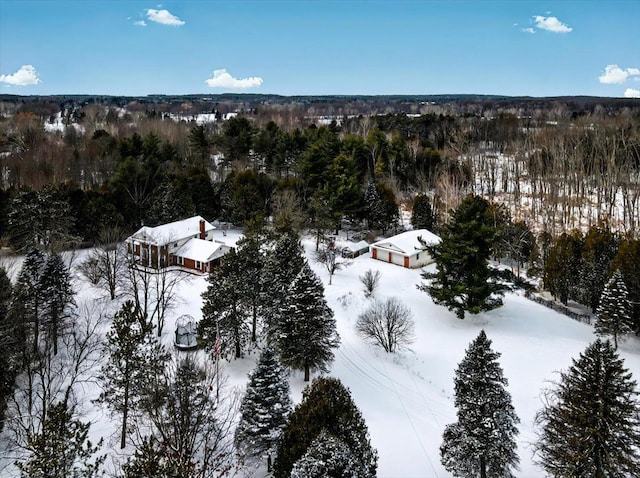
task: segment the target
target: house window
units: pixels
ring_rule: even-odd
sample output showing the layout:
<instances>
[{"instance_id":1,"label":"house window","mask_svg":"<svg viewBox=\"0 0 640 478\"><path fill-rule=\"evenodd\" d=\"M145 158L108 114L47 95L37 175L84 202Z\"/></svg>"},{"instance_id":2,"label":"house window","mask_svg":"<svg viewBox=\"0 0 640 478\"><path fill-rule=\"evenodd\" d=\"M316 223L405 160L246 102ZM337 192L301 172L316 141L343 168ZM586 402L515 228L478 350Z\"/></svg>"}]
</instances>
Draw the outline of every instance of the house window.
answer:
<instances>
[{"instance_id":1,"label":"house window","mask_svg":"<svg viewBox=\"0 0 640 478\"><path fill-rule=\"evenodd\" d=\"M196 267L197 269L201 269L201 263L200 261L196 261Z\"/></svg>"},{"instance_id":2,"label":"house window","mask_svg":"<svg viewBox=\"0 0 640 478\"><path fill-rule=\"evenodd\" d=\"M177 242L173 244L174 249L175 248L179 245L178 244Z\"/></svg>"},{"instance_id":3,"label":"house window","mask_svg":"<svg viewBox=\"0 0 640 478\"><path fill-rule=\"evenodd\" d=\"M179 265L183 265L183 257L179 256L177 257L177 261Z\"/></svg>"}]
</instances>

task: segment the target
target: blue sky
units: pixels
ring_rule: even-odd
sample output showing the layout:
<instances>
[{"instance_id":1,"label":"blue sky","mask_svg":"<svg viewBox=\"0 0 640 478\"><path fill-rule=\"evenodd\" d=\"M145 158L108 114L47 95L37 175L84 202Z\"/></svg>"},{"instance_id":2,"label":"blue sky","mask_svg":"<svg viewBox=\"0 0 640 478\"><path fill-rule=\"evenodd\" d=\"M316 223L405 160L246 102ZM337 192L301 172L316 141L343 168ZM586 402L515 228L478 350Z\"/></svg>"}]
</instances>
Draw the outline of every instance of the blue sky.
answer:
<instances>
[{"instance_id":1,"label":"blue sky","mask_svg":"<svg viewBox=\"0 0 640 478\"><path fill-rule=\"evenodd\" d=\"M640 96L640 0L536 2L518 1L354 1L187 0L166 2L115 0L0 0L0 92L15 94L90 94L127 95L247 92L292 95L355 94L486 94L544 96L569 95Z\"/></svg>"}]
</instances>

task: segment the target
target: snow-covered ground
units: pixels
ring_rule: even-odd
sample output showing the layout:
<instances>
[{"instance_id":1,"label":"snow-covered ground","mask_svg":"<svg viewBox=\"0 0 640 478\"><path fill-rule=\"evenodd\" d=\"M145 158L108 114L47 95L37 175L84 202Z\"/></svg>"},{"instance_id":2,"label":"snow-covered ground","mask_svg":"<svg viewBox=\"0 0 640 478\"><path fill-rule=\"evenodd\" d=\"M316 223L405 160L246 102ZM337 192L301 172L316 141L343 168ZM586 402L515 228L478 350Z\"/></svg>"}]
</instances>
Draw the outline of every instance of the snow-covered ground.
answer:
<instances>
[{"instance_id":1,"label":"snow-covered ground","mask_svg":"<svg viewBox=\"0 0 640 478\"><path fill-rule=\"evenodd\" d=\"M379 452L378 476L394 478L429 477L442 478L452 476L440 465L439 448L444 426L456 420L456 410L453 404L453 375L469 343L483 328L492 341L494 349L502 354L500 362L508 379L515 409L520 418L518 443L521 469L516 476L527 478L543 477L542 471L533 464L531 443L535 440L534 417L542 405L541 390L558 377L557 371L566 369L574 358L595 338L592 327L573 320L515 294L506 295L503 308L461 320L441 306L434 305L429 296L415 287L421 281L420 270L412 270L375 260L366 255L356 258L350 266L335 273L330 287L326 269L313 261L314 240L303 239L304 245L312 267L323 280L327 301L334 311L341 340L329 375L339 378L351 391L355 403L361 409L370 431L372 444ZM412 309L416 325L416 339L409 350L390 355L364 342L355 332L355 321L371 302L363 294L359 276L369 269L378 270L382 275L376 298L397 297ZM172 342L175 320L184 313L200 319L202 301L200 295L208 286L205 277L192 276L180 289L180 305L170 313L162 338L169 346ZM92 437L105 436L105 452L113 458L119 453L115 439L109 437L118 431L117 423L91 403L87 403L87 419L92 419ZM255 352L241 360L220 363L221 369L229 378L229 387L243 387L257 357ZM620 353L636 379L640 378L640 342L634 337L620 344ZM298 403L305 385L302 373L294 372L290 377L293 399ZM80 299L100 296L100 292L86 284L79 284ZM215 238L233 244L241 234L231 229L227 236ZM89 396L98 392L87 390ZM118 304L110 304L114 311Z\"/></svg>"}]
</instances>

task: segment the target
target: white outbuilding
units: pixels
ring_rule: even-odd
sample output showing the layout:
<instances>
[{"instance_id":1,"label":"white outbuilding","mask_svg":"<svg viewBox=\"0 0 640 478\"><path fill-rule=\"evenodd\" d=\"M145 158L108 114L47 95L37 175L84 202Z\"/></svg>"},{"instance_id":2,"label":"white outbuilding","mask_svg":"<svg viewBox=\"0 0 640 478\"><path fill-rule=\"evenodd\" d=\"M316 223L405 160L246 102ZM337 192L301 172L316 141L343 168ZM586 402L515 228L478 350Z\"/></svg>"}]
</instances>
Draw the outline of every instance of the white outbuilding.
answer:
<instances>
[{"instance_id":1,"label":"white outbuilding","mask_svg":"<svg viewBox=\"0 0 640 478\"><path fill-rule=\"evenodd\" d=\"M375 259L409 268L419 268L434 262L432 257L424 247L418 238L422 239L426 245L434 245L441 242L440 237L425 229L420 229L403 232L399 234L379 241L372 244L370 247L371 258Z\"/></svg>"}]
</instances>

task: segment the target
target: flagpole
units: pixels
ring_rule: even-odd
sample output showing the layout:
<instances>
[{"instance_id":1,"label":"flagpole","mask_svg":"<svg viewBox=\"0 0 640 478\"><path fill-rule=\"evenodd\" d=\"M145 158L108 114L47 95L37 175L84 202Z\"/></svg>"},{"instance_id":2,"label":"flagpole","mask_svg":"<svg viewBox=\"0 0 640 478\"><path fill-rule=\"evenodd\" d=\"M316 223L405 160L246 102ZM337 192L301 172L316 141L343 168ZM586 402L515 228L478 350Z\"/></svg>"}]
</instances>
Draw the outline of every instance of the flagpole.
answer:
<instances>
[{"instance_id":1,"label":"flagpole","mask_svg":"<svg viewBox=\"0 0 640 478\"><path fill-rule=\"evenodd\" d=\"M219 401L219 367L220 345L220 340L218 320L216 318L216 338L215 349L216 359L215 363L216 367L216 405Z\"/></svg>"}]
</instances>

